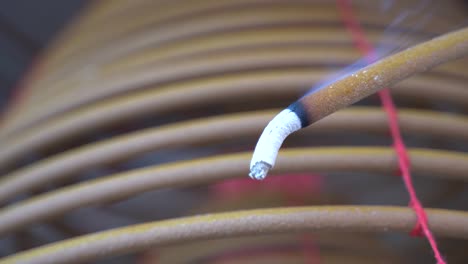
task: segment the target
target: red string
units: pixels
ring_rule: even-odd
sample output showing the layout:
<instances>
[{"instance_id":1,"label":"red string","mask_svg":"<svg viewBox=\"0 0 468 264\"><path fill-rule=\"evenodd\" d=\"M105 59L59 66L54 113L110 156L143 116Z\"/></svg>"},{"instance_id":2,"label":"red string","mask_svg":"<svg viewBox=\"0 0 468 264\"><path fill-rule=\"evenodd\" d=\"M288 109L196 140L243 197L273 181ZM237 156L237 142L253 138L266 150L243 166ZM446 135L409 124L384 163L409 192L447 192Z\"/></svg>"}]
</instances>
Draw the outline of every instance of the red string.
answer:
<instances>
[{"instance_id":1,"label":"red string","mask_svg":"<svg viewBox=\"0 0 468 264\"><path fill-rule=\"evenodd\" d=\"M417 222L415 227L410 234L414 236L424 235L427 239L433 251L438 264L446 264L439 250L435 239L428 226L428 222L426 213L422 205L417 197L411 177L410 168L410 161L409 156L401 135L398 120L398 114L391 95L389 89L385 89L378 92L383 107L387 113L390 131L393 141L393 146L397 154L399 167L404 183L409 194L410 200L409 206L411 206L415 212L417 217ZM360 51L368 56L368 62L371 63L376 60L376 54L371 44L367 39L360 25L354 15L349 0L337 0L337 5L347 29L351 34L353 38L353 42Z\"/></svg>"},{"instance_id":2,"label":"red string","mask_svg":"<svg viewBox=\"0 0 468 264\"><path fill-rule=\"evenodd\" d=\"M319 194L323 188L323 177L318 174L300 174L290 174L278 175L274 177L268 177L262 181L253 181L249 178L240 178L230 179L217 183L212 186L212 192L218 200L229 200L236 199L245 195L252 195L260 192L267 193L275 193L283 195L291 205L303 204L305 198L315 194Z\"/></svg>"}]
</instances>

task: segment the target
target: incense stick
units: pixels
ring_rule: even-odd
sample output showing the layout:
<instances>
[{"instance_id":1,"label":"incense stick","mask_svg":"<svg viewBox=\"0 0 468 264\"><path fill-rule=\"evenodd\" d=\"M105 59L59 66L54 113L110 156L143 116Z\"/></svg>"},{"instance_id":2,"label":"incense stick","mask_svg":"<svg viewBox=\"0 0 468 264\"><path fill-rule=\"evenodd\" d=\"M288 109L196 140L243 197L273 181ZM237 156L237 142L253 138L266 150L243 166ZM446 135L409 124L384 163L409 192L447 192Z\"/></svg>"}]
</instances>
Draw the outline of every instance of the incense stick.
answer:
<instances>
[{"instance_id":1,"label":"incense stick","mask_svg":"<svg viewBox=\"0 0 468 264\"><path fill-rule=\"evenodd\" d=\"M260 137L251 160L249 176L254 179L261 180L267 176L268 172L274 165L281 144L288 135L317 121L340 109L350 105L384 88L392 85L410 76L430 69L445 62L466 56L468 52L468 27L457 31L445 34L441 36L383 59L367 67L348 75L337 81L319 90L306 95L292 104L271 120Z\"/></svg>"}]
</instances>

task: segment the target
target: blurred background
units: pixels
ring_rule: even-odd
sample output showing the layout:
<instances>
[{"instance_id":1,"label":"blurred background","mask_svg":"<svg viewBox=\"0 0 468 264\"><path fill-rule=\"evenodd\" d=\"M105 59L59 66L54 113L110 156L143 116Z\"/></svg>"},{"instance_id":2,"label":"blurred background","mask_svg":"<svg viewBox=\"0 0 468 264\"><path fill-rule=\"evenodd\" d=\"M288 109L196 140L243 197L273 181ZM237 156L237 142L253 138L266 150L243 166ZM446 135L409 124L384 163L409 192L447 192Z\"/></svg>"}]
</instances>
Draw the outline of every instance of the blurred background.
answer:
<instances>
[{"instance_id":1,"label":"blurred background","mask_svg":"<svg viewBox=\"0 0 468 264\"><path fill-rule=\"evenodd\" d=\"M3 111L6 101L11 95L14 86L25 72L32 61L54 36L85 6L87 1L79 0L62 1L58 0L32 1L23 0L17 1L7 1L0 1L0 56L2 59L0 63L0 94L2 109Z\"/></svg>"},{"instance_id":2,"label":"blurred background","mask_svg":"<svg viewBox=\"0 0 468 264\"><path fill-rule=\"evenodd\" d=\"M32 1L0 1L0 78L3 118L0 134L0 205L0 253L3 257L67 239L132 225L208 213L235 211L244 209L332 205L364 206L373 205L408 207L408 196L398 172L386 118L377 96L372 96L288 138L283 150L293 158L280 160L271 177L260 183L247 178L249 158L262 129L275 114L308 91L362 58L342 20L337 2L321 0L222 0L176 1L168 0L64 1L54 0ZM468 168L468 120L467 59L461 59L408 79L391 89L401 114L400 120L405 141L412 150L415 187L424 206L468 212L467 172ZM435 263L427 240L401 232L339 232L334 230L236 237L141 248L124 254L112 254L86 263ZM352 7L366 34L382 57L450 31L467 26L467 1L352 0ZM450 263L467 263L467 243L465 228L457 235L438 237L440 248ZM7 98L14 98L7 108ZM306 152L293 152L304 147Z\"/></svg>"}]
</instances>

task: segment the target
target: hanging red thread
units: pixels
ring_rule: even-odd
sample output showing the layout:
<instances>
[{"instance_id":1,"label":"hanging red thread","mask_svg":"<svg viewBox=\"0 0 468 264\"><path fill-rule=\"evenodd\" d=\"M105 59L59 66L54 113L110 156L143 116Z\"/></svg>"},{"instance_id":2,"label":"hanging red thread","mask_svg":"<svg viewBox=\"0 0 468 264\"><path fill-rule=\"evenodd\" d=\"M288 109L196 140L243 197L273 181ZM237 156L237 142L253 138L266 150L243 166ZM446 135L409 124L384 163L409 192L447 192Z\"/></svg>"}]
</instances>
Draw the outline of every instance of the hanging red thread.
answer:
<instances>
[{"instance_id":1,"label":"hanging red thread","mask_svg":"<svg viewBox=\"0 0 468 264\"><path fill-rule=\"evenodd\" d=\"M311 196L311 194L319 194L323 188L323 179L322 175L316 174L307 174L290 174L278 175L274 177L269 177L262 181L253 181L249 178L238 178L225 180L212 186L212 191L216 199L227 200L253 194L260 192L275 193L283 195L287 200L290 205L303 204L305 198Z\"/></svg>"},{"instance_id":2,"label":"hanging red thread","mask_svg":"<svg viewBox=\"0 0 468 264\"><path fill-rule=\"evenodd\" d=\"M393 142L393 146L397 154L399 167L404 183L409 194L410 200L409 206L411 206L415 212L417 217L417 222L415 228L411 231L410 235L424 235L427 239L433 251L438 264L446 264L439 250L435 239L428 226L428 222L426 213L421 203L417 197L411 177L410 168L410 159L405 145L401 136L398 120L398 114L391 95L389 89L385 89L378 92L383 107L387 113L390 131ZM353 41L358 49L368 57L368 62L371 63L377 59L375 52L371 44L367 39L360 25L354 15L349 0L337 0L337 5L347 29L353 37Z\"/></svg>"}]
</instances>

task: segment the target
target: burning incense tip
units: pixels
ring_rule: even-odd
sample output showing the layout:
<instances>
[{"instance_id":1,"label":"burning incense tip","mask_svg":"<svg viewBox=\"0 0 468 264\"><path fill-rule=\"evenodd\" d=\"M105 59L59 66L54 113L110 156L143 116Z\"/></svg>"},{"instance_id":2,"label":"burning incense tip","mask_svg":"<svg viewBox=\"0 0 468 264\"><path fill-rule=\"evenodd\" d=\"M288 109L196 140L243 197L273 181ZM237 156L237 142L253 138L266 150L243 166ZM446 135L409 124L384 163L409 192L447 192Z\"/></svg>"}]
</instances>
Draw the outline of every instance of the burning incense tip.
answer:
<instances>
[{"instance_id":1,"label":"burning incense tip","mask_svg":"<svg viewBox=\"0 0 468 264\"><path fill-rule=\"evenodd\" d=\"M302 124L301 119L295 111L294 109L287 108L282 111L271 120L262 133L256 146L253 155L250 166L250 171L249 176L253 179L262 180L266 177L269 170L274 166L278 152L283 142L287 136L301 128Z\"/></svg>"},{"instance_id":2,"label":"burning incense tip","mask_svg":"<svg viewBox=\"0 0 468 264\"><path fill-rule=\"evenodd\" d=\"M263 161L262 161L255 163L253 167L251 169L249 175L252 179L258 180L262 180L267 176L269 169L273 166Z\"/></svg>"}]
</instances>

